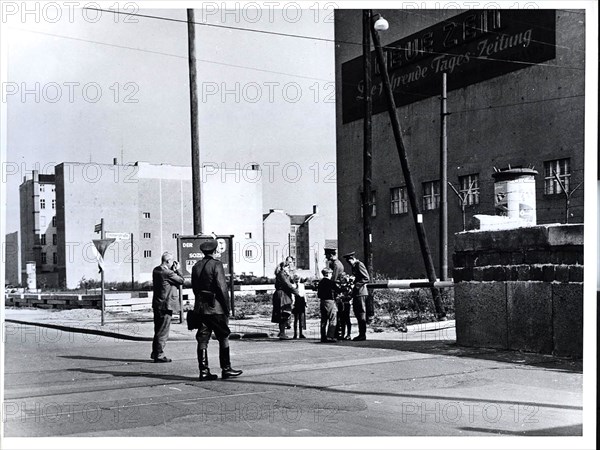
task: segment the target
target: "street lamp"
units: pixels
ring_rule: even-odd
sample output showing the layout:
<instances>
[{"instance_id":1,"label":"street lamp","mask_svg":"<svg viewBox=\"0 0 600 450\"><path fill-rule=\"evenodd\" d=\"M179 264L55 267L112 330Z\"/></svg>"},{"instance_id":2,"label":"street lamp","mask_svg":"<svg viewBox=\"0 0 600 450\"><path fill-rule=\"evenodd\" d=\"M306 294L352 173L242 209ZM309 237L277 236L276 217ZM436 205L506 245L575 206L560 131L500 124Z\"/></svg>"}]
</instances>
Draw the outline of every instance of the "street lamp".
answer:
<instances>
[{"instance_id":1,"label":"street lamp","mask_svg":"<svg viewBox=\"0 0 600 450\"><path fill-rule=\"evenodd\" d=\"M389 24L387 20L380 15L378 13L376 16L377 18L373 26L376 31L387 31L389 28Z\"/></svg>"}]
</instances>

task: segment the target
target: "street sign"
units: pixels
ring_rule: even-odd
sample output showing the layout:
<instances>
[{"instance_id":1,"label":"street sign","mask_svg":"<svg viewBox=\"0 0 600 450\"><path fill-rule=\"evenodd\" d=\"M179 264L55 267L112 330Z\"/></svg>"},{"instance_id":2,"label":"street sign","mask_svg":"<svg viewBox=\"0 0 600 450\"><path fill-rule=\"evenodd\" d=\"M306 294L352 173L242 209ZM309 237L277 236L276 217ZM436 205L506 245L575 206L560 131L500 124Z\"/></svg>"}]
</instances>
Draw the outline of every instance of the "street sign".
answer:
<instances>
[{"instance_id":1,"label":"street sign","mask_svg":"<svg viewBox=\"0 0 600 450\"><path fill-rule=\"evenodd\" d=\"M102 223L98 224L96 224L94 228L94 232L97 233L102 231Z\"/></svg>"},{"instance_id":2,"label":"street sign","mask_svg":"<svg viewBox=\"0 0 600 450\"><path fill-rule=\"evenodd\" d=\"M114 239L117 241L129 240L130 238L130 233L120 232L111 232L107 231L106 233L105 231L105 237Z\"/></svg>"}]
</instances>

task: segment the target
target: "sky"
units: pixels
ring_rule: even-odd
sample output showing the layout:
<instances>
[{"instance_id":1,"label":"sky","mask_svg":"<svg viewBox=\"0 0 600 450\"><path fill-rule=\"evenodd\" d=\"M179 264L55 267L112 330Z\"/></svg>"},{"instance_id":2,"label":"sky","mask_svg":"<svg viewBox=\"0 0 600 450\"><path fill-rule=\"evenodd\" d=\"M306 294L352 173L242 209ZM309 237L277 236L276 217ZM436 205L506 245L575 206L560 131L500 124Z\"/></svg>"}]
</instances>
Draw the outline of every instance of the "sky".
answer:
<instances>
[{"instance_id":1,"label":"sky","mask_svg":"<svg viewBox=\"0 0 600 450\"><path fill-rule=\"evenodd\" d=\"M6 233L19 229L18 185L35 167L42 173L52 173L54 165L64 161L111 163L114 157L125 163L140 161L191 166L186 9L140 9L135 13L156 16L161 19L78 9L41 8L26 15L17 2L17 10L3 15L7 41L8 81L2 88L7 105ZM251 6L232 10L195 10L196 22L229 26L196 26L196 52L199 89L199 128L201 161L229 168L257 163L263 167L263 212L276 207L293 214L310 213L315 203L326 220L326 237L336 239L335 116L333 21L331 11L301 10L255 10ZM309 39L237 30L232 27L314 37L325 40Z\"/></svg>"}]
</instances>

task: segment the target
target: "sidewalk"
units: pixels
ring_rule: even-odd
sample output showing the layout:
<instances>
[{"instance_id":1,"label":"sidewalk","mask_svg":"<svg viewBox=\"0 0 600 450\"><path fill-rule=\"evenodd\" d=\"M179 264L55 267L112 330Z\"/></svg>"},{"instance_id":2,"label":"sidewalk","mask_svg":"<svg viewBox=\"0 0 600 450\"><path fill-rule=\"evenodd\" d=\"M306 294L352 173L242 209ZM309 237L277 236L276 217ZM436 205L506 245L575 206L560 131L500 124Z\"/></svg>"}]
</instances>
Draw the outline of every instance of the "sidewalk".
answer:
<instances>
[{"instance_id":1,"label":"sidewalk","mask_svg":"<svg viewBox=\"0 0 600 450\"><path fill-rule=\"evenodd\" d=\"M7 323L34 325L66 331L100 335L135 341L151 341L154 333L153 316L152 311L120 312L105 312L103 325L101 325L101 311L93 309L81 309L61 310L5 307L5 319ZM386 329L376 333L371 326L367 328L367 339L413 341L455 340L455 320L409 325L407 334L393 329ZM231 339L277 339L278 326L270 322L270 317L255 316L247 319L239 320L230 320ZM180 324L177 315L172 322L169 340L195 340L195 331L188 331L185 320ZM320 326L319 319L307 319L307 329L303 332L308 339L320 339ZM354 318L352 322L353 337L357 334L358 327ZM288 330L289 335L293 335L293 330Z\"/></svg>"}]
</instances>

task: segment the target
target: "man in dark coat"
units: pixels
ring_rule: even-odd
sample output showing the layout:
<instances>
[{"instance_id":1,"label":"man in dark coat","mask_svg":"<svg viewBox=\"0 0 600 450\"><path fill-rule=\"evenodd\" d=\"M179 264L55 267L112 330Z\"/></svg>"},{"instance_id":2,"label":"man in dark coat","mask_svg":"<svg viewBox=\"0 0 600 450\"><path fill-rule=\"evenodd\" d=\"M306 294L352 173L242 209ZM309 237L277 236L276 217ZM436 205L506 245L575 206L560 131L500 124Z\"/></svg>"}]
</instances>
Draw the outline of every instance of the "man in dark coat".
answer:
<instances>
[{"instance_id":1,"label":"man in dark coat","mask_svg":"<svg viewBox=\"0 0 600 450\"><path fill-rule=\"evenodd\" d=\"M205 254L204 258L196 263L192 269L191 283L195 298L194 312L200 316L201 323L196 335L196 339L198 343L197 352L200 373L199 381L217 379L217 374L211 374L208 363L207 348L212 333L214 332L219 342L219 357L223 380L243 374L241 370L231 369L229 341L230 330L228 326L230 311L230 302L223 264L212 256L218 245L216 238L201 243L200 250Z\"/></svg>"},{"instance_id":2,"label":"man in dark coat","mask_svg":"<svg viewBox=\"0 0 600 450\"><path fill-rule=\"evenodd\" d=\"M339 340L349 340L351 332L350 307L349 302L345 301L343 295L338 297L336 302L337 314L336 335ZM345 277L344 267L342 263L338 258L337 253L337 249L332 247L324 247L325 257L329 263L328 267L332 270L331 279L338 287L341 287ZM338 290L338 294L342 290Z\"/></svg>"},{"instance_id":3,"label":"man in dark coat","mask_svg":"<svg viewBox=\"0 0 600 450\"><path fill-rule=\"evenodd\" d=\"M168 338L173 310L179 310L179 305L178 286L183 285L184 279L178 265L171 253L166 252L162 255L161 264L153 269L153 298L152 303L154 318L154 335L152 347L151 359L158 363L162 363L171 362L171 359L165 356L164 351Z\"/></svg>"},{"instance_id":4,"label":"man in dark coat","mask_svg":"<svg viewBox=\"0 0 600 450\"><path fill-rule=\"evenodd\" d=\"M370 279L370 277L365 265L355 257L355 252L350 253L343 256L351 266L354 279L352 292L353 310L358 322L359 331L359 335L354 338L353 341L362 341L366 340L366 330L367 326L366 317L366 300L368 295L367 284Z\"/></svg>"}]
</instances>

